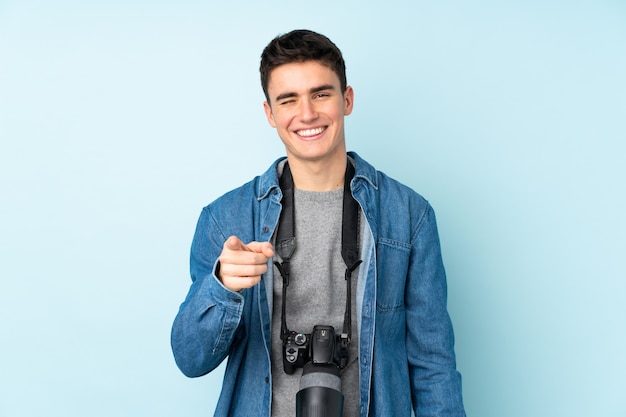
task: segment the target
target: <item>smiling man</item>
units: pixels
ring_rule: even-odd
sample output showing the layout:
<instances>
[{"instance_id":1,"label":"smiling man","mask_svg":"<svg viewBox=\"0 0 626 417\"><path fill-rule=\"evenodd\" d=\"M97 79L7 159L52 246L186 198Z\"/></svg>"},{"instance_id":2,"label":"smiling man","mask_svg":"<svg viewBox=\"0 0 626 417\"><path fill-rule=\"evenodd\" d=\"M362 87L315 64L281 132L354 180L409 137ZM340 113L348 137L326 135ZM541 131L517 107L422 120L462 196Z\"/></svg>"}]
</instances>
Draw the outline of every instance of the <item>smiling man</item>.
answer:
<instances>
[{"instance_id":1,"label":"smiling man","mask_svg":"<svg viewBox=\"0 0 626 417\"><path fill-rule=\"evenodd\" d=\"M338 188L343 182L346 164L346 149L344 129L344 116L351 114L353 103L353 91L351 87L342 87L337 74L326 65L316 61L307 61L284 64L272 70L267 87L267 101L263 104L269 122L277 131L284 144L297 188L313 191L326 191Z\"/></svg>"},{"instance_id":2,"label":"smiling man","mask_svg":"<svg viewBox=\"0 0 626 417\"><path fill-rule=\"evenodd\" d=\"M324 35L301 29L272 39L261 56L261 82L266 98L264 108L269 124L276 129L288 156L277 160L264 174L206 206L200 215L191 250L191 286L172 327L172 346L176 362L184 374L193 378L207 374L229 358L215 416L355 416L408 417L412 411L421 417L464 417L460 375L456 369L453 331L446 305L446 281L433 209L420 195L375 169L355 153L346 151L344 120L353 111L354 93L346 81L345 64L339 49Z\"/></svg>"}]
</instances>

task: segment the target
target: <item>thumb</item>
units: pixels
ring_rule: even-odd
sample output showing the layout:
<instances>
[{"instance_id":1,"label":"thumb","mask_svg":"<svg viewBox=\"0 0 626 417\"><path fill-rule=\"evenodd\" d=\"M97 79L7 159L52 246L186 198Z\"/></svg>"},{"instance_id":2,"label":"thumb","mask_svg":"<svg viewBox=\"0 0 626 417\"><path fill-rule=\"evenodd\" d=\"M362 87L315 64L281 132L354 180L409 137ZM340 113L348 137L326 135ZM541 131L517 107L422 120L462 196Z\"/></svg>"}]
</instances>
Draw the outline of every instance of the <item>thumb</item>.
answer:
<instances>
[{"instance_id":1,"label":"thumb","mask_svg":"<svg viewBox=\"0 0 626 417\"><path fill-rule=\"evenodd\" d=\"M247 245L247 250L262 254L267 258L273 258L274 254L273 248L270 242L251 242Z\"/></svg>"}]
</instances>

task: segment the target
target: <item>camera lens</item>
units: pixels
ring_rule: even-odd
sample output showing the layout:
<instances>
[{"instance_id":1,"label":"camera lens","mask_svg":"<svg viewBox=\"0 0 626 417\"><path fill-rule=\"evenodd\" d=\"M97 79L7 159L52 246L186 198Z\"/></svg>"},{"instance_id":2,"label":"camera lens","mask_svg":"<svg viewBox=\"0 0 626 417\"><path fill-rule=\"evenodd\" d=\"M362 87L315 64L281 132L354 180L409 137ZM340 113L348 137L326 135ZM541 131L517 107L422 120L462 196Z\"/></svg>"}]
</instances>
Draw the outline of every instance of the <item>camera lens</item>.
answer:
<instances>
[{"instance_id":1,"label":"camera lens","mask_svg":"<svg viewBox=\"0 0 626 417\"><path fill-rule=\"evenodd\" d=\"M302 376L300 382L300 390L297 394L296 399L296 417L341 417L343 414L343 406L344 398L341 392L341 381L339 368L334 365L316 365L308 362L304 367Z\"/></svg>"}]
</instances>

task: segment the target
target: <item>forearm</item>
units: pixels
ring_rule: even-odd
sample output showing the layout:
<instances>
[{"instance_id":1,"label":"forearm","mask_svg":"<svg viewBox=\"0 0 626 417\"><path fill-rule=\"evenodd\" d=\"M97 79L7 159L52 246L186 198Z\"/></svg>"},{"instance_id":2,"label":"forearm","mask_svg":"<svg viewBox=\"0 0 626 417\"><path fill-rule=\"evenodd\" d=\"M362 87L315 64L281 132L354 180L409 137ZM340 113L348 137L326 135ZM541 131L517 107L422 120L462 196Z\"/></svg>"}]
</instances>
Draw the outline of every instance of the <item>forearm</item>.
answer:
<instances>
[{"instance_id":1,"label":"forearm","mask_svg":"<svg viewBox=\"0 0 626 417\"><path fill-rule=\"evenodd\" d=\"M217 262L225 237L211 215L209 209L204 208L198 221L191 249L190 260L190 268L192 284L185 300L181 306L172 326L171 341L172 348L177 365L185 375L192 377L204 375L218 366L228 354L229 349L236 337L236 332L240 323L244 304L242 296L225 288L216 277Z\"/></svg>"},{"instance_id":2,"label":"forearm","mask_svg":"<svg viewBox=\"0 0 626 417\"><path fill-rule=\"evenodd\" d=\"M240 324L244 305L244 299L240 294L227 290L211 275L194 281L185 301L181 306L172 328L171 340L172 348L177 365L186 376L193 377L201 376L215 369L224 359L228 354L230 347L237 336L237 330Z\"/></svg>"}]
</instances>

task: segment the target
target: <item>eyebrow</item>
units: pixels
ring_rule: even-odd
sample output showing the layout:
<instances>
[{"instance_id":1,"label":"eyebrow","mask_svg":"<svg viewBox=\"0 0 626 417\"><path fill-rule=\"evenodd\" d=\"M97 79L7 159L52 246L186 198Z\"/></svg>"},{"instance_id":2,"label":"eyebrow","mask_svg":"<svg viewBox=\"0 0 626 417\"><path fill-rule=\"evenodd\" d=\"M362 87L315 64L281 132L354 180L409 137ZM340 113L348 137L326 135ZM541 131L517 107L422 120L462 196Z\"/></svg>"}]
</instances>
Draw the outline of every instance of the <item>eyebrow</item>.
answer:
<instances>
[{"instance_id":1,"label":"eyebrow","mask_svg":"<svg viewBox=\"0 0 626 417\"><path fill-rule=\"evenodd\" d=\"M330 84L327 84L312 88L309 91L310 95L321 91L331 90L335 90L334 86ZM284 93L277 96L275 99L276 102L289 98L295 97L298 95L294 92L287 92L289 93Z\"/></svg>"}]
</instances>

